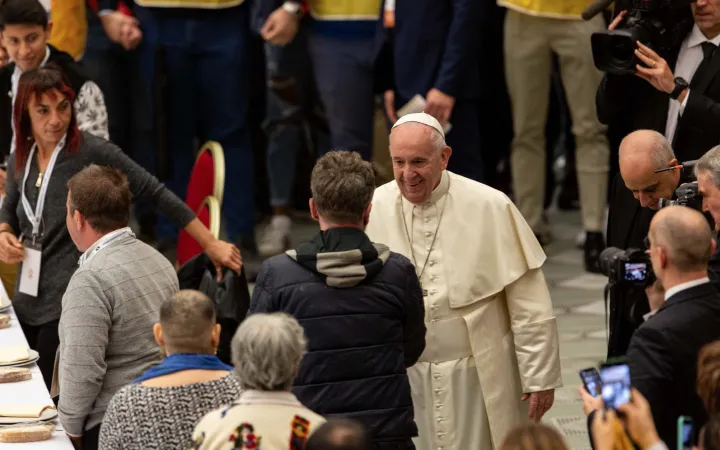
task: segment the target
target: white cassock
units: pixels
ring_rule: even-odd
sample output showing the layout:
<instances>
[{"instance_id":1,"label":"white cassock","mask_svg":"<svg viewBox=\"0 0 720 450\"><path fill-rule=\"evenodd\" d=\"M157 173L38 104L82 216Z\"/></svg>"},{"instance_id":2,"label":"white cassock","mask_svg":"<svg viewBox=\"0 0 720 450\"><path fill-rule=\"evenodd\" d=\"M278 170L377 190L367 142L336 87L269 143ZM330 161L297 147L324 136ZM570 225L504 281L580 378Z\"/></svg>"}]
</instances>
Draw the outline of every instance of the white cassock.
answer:
<instances>
[{"instance_id":1,"label":"white cassock","mask_svg":"<svg viewBox=\"0 0 720 450\"><path fill-rule=\"evenodd\" d=\"M383 243L415 263L425 295L426 348L417 364L408 369L419 436L415 441L418 450L489 450L499 447L509 431L528 420L528 403L520 400L523 394L562 386L557 327L547 286L541 268L546 256L531 230L515 206L502 192L444 170L441 182L425 204L416 206L403 198L395 181L383 185L375 191L367 233L373 242Z\"/></svg>"}]
</instances>

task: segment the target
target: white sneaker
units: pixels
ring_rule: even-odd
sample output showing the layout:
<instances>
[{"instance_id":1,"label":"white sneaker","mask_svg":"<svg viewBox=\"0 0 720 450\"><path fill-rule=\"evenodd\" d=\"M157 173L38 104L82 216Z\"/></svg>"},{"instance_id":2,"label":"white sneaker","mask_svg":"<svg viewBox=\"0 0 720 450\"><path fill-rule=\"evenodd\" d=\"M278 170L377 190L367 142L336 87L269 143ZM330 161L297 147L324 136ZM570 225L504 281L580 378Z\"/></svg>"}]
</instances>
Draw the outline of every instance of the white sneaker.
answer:
<instances>
[{"instance_id":1,"label":"white sneaker","mask_svg":"<svg viewBox=\"0 0 720 450\"><path fill-rule=\"evenodd\" d=\"M263 257L268 257L280 254L290 248L290 234L292 222L289 216L282 215L273 216L270 223L265 229L262 236L259 241L258 246L258 253Z\"/></svg>"}]
</instances>

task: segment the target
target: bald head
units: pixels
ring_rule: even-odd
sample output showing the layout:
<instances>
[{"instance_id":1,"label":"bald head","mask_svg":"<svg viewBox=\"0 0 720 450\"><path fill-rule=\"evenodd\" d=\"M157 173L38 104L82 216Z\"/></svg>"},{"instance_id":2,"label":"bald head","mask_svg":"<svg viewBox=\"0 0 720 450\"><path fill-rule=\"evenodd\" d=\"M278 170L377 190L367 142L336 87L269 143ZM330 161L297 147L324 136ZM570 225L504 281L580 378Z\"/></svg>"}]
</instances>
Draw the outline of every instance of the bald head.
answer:
<instances>
[{"instance_id":1,"label":"bald head","mask_svg":"<svg viewBox=\"0 0 720 450\"><path fill-rule=\"evenodd\" d=\"M650 227L649 235L653 246L662 247L667 254L670 265L682 272L698 271L707 269L708 260L712 251L712 232L704 216L696 210L682 206L671 206L662 209L653 217Z\"/></svg>"},{"instance_id":2,"label":"bald head","mask_svg":"<svg viewBox=\"0 0 720 450\"><path fill-rule=\"evenodd\" d=\"M216 322L215 306L212 300L201 292L193 290L181 290L163 303L160 310L160 324L162 328L163 336L168 353L207 353L210 346L212 332Z\"/></svg>"},{"instance_id":3,"label":"bald head","mask_svg":"<svg viewBox=\"0 0 720 450\"><path fill-rule=\"evenodd\" d=\"M657 169L668 167L668 162L676 158L667 139L661 134L652 130L638 130L627 135L620 144L619 157L621 168L630 169L639 165L643 168L648 168L653 171Z\"/></svg>"}]
</instances>

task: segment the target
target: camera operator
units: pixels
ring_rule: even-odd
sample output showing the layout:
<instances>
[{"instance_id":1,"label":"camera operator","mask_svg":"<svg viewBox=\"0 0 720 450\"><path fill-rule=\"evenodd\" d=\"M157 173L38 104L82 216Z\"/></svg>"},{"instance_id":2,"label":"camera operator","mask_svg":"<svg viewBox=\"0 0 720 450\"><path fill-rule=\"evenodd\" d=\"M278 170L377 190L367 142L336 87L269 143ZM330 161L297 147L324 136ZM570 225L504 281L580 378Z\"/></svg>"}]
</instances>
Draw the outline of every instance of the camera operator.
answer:
<instances>
[{"instance_id":1,"label":"camera operator","mask_svg":"<svg viewBox=\"0 0 720 450\"><path fill-rule=\"evenodd\" d=\"M717 240L717 232L720 231L720 146L716 146L702 156L695 165L694 170L698 185L698 191L702 198L702 211L710 214L713 218L715 230L715 236ZM709 260L708 275L711 281L716 287L720 287L720 251L716 248Z\"/></svg>"},{"instance_id":2,"label":"camera operator","mask_svg":"<svg viewBox=\"0 0 720 450\"><path fill-rule=\"evenodd\" d=\"M637 129L651 129L664 134L675 150L680 160L697 159L707 150L720 142L720 84L713 81L720 79L720 52L715 51L720 42L720 0L697 0L690 5L693 21L677 19L678 26L665 34L678 37L666 45L657 45L657 52L639 41L634 53L637 63L634 76L627 74L606 73L598 91L597 106L599 120L609 126L613 136L623 136ZM621 26L628 13L622 10L615 18L608 29L613 30ZM688 9L677 9L679 16Z\"/></svg>"},{"instance_id":3,"label":"camera operator","mask_svg":"<svg viewBox=\"0 0 720 450\"><path fill-rule=\"evenodd\" d=\"M660 206L661 200L671 200L674 196L674 192L681 182L682 171L678 168L657 173L656 170L677 166L678 162L667 140L660 133L649 130L639 130L630 134L621 142L619 154L620 174L615 178L609 208L607 239L607 246L625 250L633 248L644 249L651 219ZM610 290L608 357L623 356L626 351L634 331L644 320L643 316L651 312L644 286L624 284L615 284Z\"/></svg>"}]
</instances>

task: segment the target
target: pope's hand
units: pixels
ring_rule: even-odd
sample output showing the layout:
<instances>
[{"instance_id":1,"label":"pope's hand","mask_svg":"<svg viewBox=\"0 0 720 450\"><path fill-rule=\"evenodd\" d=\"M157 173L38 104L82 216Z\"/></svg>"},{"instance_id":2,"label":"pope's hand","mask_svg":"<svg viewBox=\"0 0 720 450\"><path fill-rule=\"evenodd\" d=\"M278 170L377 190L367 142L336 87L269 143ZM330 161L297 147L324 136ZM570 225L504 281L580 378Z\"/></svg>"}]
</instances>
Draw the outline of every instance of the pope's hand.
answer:
<instances>
[{"instance_id":1,"label":"pope's hand","mask_svg":"<svg viewBox=\"0 0 720 450\"><path fill-rule=\"evenodd\" d=\"M554 402L554 389L524 394L520 400L525 401L529 399L529 412L528 417L535 422L539 422L543 416L552 406Z\"/></svg>"}]
</instances>

